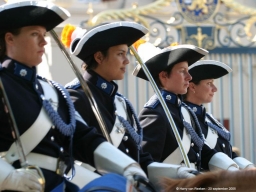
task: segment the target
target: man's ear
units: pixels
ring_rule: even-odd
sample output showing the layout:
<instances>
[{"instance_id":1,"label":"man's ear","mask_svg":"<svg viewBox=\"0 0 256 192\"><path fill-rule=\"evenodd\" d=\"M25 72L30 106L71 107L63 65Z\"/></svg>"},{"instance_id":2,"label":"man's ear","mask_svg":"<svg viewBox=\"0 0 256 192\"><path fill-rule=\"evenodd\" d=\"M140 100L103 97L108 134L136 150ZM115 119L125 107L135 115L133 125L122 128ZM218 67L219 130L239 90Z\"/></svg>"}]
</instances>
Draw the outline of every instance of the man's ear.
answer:
<instances>
[{"instance_id":1,"label":"man's ear","mask_svg":"<svg viewBox=\"0 0 256 192\"><path fill-rule=\"evenodd\" d=\"M101 52L99 51L95 53L94 52L94 57L97 63L100 64L101 64L101 63L103 60L103 56Z\"/></svg>"},{"instance_id":2,"label":"man's ear","mask_svg":"<svg viewBox=\"0 0 256 192\"><path fill-rule=\"evenodd\" d=\"M164 87L165 86L168 79L168 75L167 72L163 71L161 71L158 75L159 80L161 84L161 87Z\"/></svg>"},{"instance_id":3,"label":"man's ear","mask_svg":"<svg viewBox=\"0 0 256 192\"><path fill-rule=\"evenodd\" d=\"M14 37L12 33L8 32L5 34L5 40L6 44L13 44L14 41Z\"/></svg>"},{"instance_id":4,"label":"man's ear","mask_svg":"<svg viewBox=\"0 0 256 192\"><path fill-rule=\"evenodd\" d=\"M195 89L196 87L194 83L192 82L190 82L189 85L189 89L194 93L195 93Z\"/></svg>"},{"instance_id":5,"label":"man's ear","mask_svg":"<svg viewBox=\"0 0 256 192\"><path fill-rule=\"evenodd\" d=\"M164 79L168 78L168 76L167 72L163 71L162 70L159 74L159 79Z\"/></svg>"}]
</instances>

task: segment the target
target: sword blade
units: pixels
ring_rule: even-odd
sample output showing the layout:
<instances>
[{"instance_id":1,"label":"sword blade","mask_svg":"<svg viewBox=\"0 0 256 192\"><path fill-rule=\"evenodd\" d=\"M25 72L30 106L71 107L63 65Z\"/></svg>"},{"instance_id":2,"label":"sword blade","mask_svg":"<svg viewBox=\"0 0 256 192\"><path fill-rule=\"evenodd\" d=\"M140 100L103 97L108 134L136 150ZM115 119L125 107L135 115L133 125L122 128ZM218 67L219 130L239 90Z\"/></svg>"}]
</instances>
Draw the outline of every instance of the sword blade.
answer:
<instances>
[{"instance_id":1,"label":"sword blade","mask_svg":"<svg viewBox=\"0 0 256 192\"><path fill-rule=\"evenodd\" d=\"M19 157L19 162L20 160L21 167L27 170L31 169L36 170L40 178L38 178L39 183L42 185L42 192L44 192L45 184L45 179L40 167L32 165L28 165L26 160L26 156L24 151L20 137L19 131L16 123L15 118L13 114L11 106L9 102L8 97L5 90L1 77L0 78L0 95L4 108L4 110L7 115L8 120L12 133L13 138L17 148L17 152Z\"/></svg>"},{"instance_id":2,"label":"sword blade","mask_svg":"<svg viewBox=\"0 0 256 192\"><path fill-rule=\"evenodd\" d=\"M22 148L22 143L21 143L19 131L13 114L10 103L9 102L8 97L5 90L1 77L0 78L0 95L2 102L3 103L5 112L7 116L8 120L12 133L13 138L15 143L16 143L17 151L19 156L19 160L22 167L26 168L27 166L26 158L23 147Z\"/></svg>"},{"instance_id":3,"label":"sword blade","mask_svg":"<svg viewBox=\"0 0 256 192\"><path fill-rule=\"evenodd\" d=\"M83 78L81 74L73 61L63 45L60 41L58 37L58 36L54 30L51 30L50 32L52 36L58 45L62 52L66 58L70 66L79 80L83 90L86 95L87 96L91 106L94 114L98 122L102 132L104 136L107 140L109 142L112 144L113 144L113 142L108 132L104 121L102 117L99 109L91 91L90 90L87 83Z\"/></svg>"}]
</instances>

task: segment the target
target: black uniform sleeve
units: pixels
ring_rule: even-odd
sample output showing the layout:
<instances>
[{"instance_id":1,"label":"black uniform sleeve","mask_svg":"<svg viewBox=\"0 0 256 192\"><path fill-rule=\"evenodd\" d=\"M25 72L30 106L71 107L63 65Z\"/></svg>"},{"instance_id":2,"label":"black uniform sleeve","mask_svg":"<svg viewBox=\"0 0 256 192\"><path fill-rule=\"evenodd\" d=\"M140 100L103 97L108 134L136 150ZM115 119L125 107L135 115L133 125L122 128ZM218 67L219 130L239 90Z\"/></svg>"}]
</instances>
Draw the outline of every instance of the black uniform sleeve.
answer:
<instances>
[{"instance_id":1,"label":"black uniform sleeve","mask_svg":"<svg viewBox=\"0 0 256 192\"><path fill-rule=\"evenodd\" d=\"M152 156L147 152L143 152L143 151L141 148L140 155L140 161L139 163L141 167L146 174L148 174L147 169L148 165L154 162Z\"/></svg>"},{"instance_id":2,"label":"black uniform sleeve","mask_svg":"<svg viewBox=\"0 0 256 192\"><path fill-rule=\"evenodd\" d=\"M70 89L68 89L69 93L74 104L76 110L87 123L90 124L90 119L91 121L90 115L86 109L91 109L91 107L88 98L86 97L84 92L82 91Z\"/></svg>"},{"instance_id":3,"label":"black uniform sleeve","mask_svg":"<svg viewBox=\"0 0 256 192\"><path fill-rule=\"evenodd\" d=\"M238 158L238 154L236 152L232 151L232 159L236 158L237 156ZM232 150L232 145L231 148Z\"/></svg>"},{"instance_id":4,"label":"black uniform sleeve","mask_svg":"<svg viewBox=\"0 0 256 192\"><path fill-rule=\"evenodd\" d=\"M201 158L202 157L201 161L201 165L204 170L209 170L209 168L208 164L210 160L213 156L213 155L217 153L218 152L214 149L212 149L206 144L204 144L202 150Z\"/></svg>"},{"instance_id":5,"label":"black uniform sleeve","mask_svg":"<svg viewBox=\"0 0 256 192\"><path fill-rule=\"evenodd\" d=\"M139 153L139 163L144 172L147 174L147 168L149 164L153 163L153 159L151 155L149 154L151 153L146 152L145 153L141 147L141 149ZM128 117L130 122L134 122L135 123L133 120L132 114L133 114L128 106L127 111ZM134 115L136 115L135 113ZM142 135L143 137L143 134Z\"/></svg>"},{"instance_id":6,"label":"black uniform sleeve","mask_svg":"<svg viewBox=\"0 0 256 192\"><path fill-rule=\"evenodd\" d=\"M161 160L162 155L164 147L167 132L167 128L170 125L166 125L166 120L164 120L164 116L159 112L157 110L147 109L149 108L144 108L141 112L139 116L139 119L144 132L143 137L143 143L144 143L143 147L143 151L148 152L151 154L154 161L160 162Z\"/></svg>"},{"instance_id":7,"label":"black uniform sleeve","mask_svg":"<svg viewBox=\"0 0 256 192\"><path fill-rule=\"evenodd\" d=\"M79 121L76 121L76 128L73 139L74 157L74 158L78 160L89 164L93 166L94 166L94 157L93 155L95 150L101 143L106 141L104 137L98 133L96 129L91 127L86 126L86 125Z\"/></svg>"},{"instance_id":8,"label":"black uniform sleeve","mask_svg":"<svg viewBox=\"0 0 256 192\"><path fill-rule=\"evenodd\" d=\"M85 96L84 92L77 90L68 89L76 110L81 116L83 120L88 124L86 125L79 121L77 121L76 131L75 132L73 142L74 140L74 156L76 159L94 166L94 160L93 153L100 143L106 141L104 137L100 134L98 133L97 129L93 127L89 127L90 123L90 115L86 109L91 109L90 104L87 97Z\"/></svg>"}]
</instances>

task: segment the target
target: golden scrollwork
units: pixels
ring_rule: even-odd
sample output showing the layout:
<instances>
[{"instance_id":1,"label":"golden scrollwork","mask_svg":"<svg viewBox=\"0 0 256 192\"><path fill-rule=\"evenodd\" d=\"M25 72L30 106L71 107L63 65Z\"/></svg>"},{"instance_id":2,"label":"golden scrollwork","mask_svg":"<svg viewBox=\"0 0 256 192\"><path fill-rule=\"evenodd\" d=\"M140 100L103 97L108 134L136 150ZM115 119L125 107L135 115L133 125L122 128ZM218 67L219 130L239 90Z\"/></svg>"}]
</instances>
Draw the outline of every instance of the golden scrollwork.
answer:
<instances>
[{"instance_id":1,"label":"golden scrollwork","mask_svg":"<svg viewBox=\"0 0 256 192\"><path fill-rule=\"evenodd\" d=\"M256 21L256 16L251 17L250 19L248 19L244 28L245 32L249 38L250 37L252 36L251 30L250 32L251 27Z\"/></svg>"},{"instance_id":2,"label":"golden scrollwork","mask_svg":"<svg viewBox=\"0 0 256 192\"><path fill-rule=\"evenodd\" d=\"M247 15L251 15L252 17L249 18L246 23L244 28L245 32L248 37L251 37L252 35L250 31L251 27L256 21L256 9L251 7L245 6L243 4L235 2L234 0L222 0L222 1L227 7L231 8L237 12L243 14Z\"/></svg>"},{"instance_id":3,"label":"golden scrollwork","mask_svg":"<svg viewBox=\"0 0 256 192\"><path fill-rule=\"evenodd\" d=\"M156 12L164 7L168 6L170 3L174 1L175 0L158 0L154 2L147 5L135 8L121 9L123 10L117 9L103 11L96 15L88 21L88 25L90 26L94 26L103 22L107 20L111 20L112 19L117 20L124 19L128 17L140 22L146 26L148 28L148 24L146 20L140 16L138 15L141 14L145 14L156 13ZM221 0L227 7L231 8L240 13L247 15L256 15L256 9L245 6L244 5L233 0ZM205 4L206 4L206 0L194 0L190 6L189 5L189 9L193 10L197 8L204 8ZM207 9L204 9L205 12L207 12Z\"/></svg>"},{"instance_id":4,"label":"golden scrollwork","mask_svg":"<svg viewBox=\"0 0 256 192\"><path fill-rule=\"evenodd\" d=\"M144 26L149 28L149 24L148 24L147 20L140 16L140 14L143 14L148 15L151 13L155 13L160 10L164 7L168 6L172 2L176 0L158 0L154 2L144 6L132 8L125 9L119 10L121 9L115 9L111 10L103 11L99 13L87 21L88 26L94 26L99 24L108 20L123 20L127 18L132 18L137 22L141 22ZM252 25L256 22L256 9L254 8L249 7L237 2L234 0L221 0L227 7L231 8L235 11L239 13L252 16L246 23L246 25L244 29L246 34L251 37L250 29ZM194 0L190 6L188 8L192 10L202 8L206 14L208 10L203 7L206 5L207 0Z\"/></svg>"},{"instance_id":5,"label":"golden scrollwork","mask_svg":"<svg viewBox=\"0 0 256 192\"><path fill-rule=\"evenodd\" d=\"M231 8L239 13L247 15L256 15L256 10L255 8L247 7L249 6L244 6L244 5L233 0L222 0L222 1L227 7Z\"/></svg>"},{"instance_id":6,"label":"golden scrollwork","mask_svg":"<svg viewBox=\"0 0 256 192\"><path fill-rule=\"evenodd\" d=\"M114 20L118 20L128 18L134 18L135 21L140 22L146 27L149 27L149 25L147 21L138 14L147 14L154 13L163 8L164 7L168 6L173 0L158 0L154 2L147 5L135 8L123 9L122 10L118 9L109 10L101 12L88 21L88 25L90 26L94 26L103 22L104 21L114 19Z\"/></svg>"}]
</instances>

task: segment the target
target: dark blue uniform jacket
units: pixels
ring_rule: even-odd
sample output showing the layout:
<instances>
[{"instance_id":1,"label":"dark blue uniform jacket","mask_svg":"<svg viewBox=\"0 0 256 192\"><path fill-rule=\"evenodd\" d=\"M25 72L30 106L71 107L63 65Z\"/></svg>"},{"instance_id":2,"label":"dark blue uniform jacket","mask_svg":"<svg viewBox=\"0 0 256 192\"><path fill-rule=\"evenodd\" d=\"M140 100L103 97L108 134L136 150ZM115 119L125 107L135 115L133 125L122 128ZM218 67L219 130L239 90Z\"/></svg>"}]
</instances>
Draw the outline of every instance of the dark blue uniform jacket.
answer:
<instances>
[{"instance_id":1,"label":"dark blue uniform jacket","mask_svg":"<svg viewBox=\"0 0 256 192\"><path fill-rule=\"evenodd\" d=\"M108 82L93 71L90 70L89 72L86 71L83 76L87 83L91 91L100 111L107 128L109 134L112 130L115 122L116 115L115 117L115 110L114 100L117 93L118 87L116 83L112 81L113 82ZM82 117L89 125L97 128L100 133L102 133L99 125L90 105L89 101L82 88L79 82L75 81L65 86L72 89L68 89L74 103L76 110L80 113ZM136 144L127 131L125 135L127 139L123 139L118 148L136 161L139 159L139 163L144 171L147 172L146 168L149 164L153 162L151 156L147 153L143 153L140 149L138 157L138 149ZM127 111L128 116L128 120L132 126L133 124L133 119L131 111Z\"/></svg>"},{"instance_id":2,"label":"dark blue uniform jacket","mask_svg":"<svg viewBox=\"0 0 256 192\"><path fill-rule=\"evenodd\" d=\"M212 131L207 127L209 126L205 123L206 115L206 111L204 107L203 106L199 106L189 102L184 102L192 109L197 109L195 110L194 110L199 122L203 133L206 139L208 132L208 131ZM217 143L214 149L219 152L222 152L229 156L232 160L233 159L237 157L237 154L236 153L232 151L232 147L229 141L223 138L219 135L217 142ZM212 121L210 122L218 126L215 122Z\"/></svg>"},{"instance_id":3,"label":"dark blue uniform jacket","mask_svg":"<svg viewBox=\"0 0 256 192\"><path fill-rule=\"evenodd\" d=\"M22 64L15 61L13 61L3 68L1 66L0 75L8 97L20 134L23 134L34 122L38 116L42 106L41 99L39 95L44 93L36 75L36 68L29 68ZM76 121L76 127L73 139L73 157L78 160L87 162L94 166L93 152L99 144L106 140L99 134L98 134L96 129L87 127L79 121ZM32 151L32 152L46 155L58 158L65 156L65 160L69 158L68 148L70 145L70 138L64 135L56 128L51 128L47 134L37 146ZM4 111L2 102L0 102L0 153L8 150L14 140L11 134L11 129L6 115ZM63 178L52 171L42 169L46 179L46 187L45 191L49 191L59 184ZM70 121L69 111L67 106L66 101L60 91L57 91L59 100L58 107L58 112L65 123L69 123ZM14 166L19 168L19 163L15 161ZM26 70L26 75L22 75L21 70ZM65 150L62 152L62 148Z\"/></svg>"},{"instance_id":4,"label":"dark blue uniform jacket","mask_svg":"<svg viewBox=\"0 0 256 192\"><path fill-rule=\"evenodd\" d=\"M163 162L178 146L176 139L169 122L158 98L157 95L153 95L149 101L145 105L143 109L139 115L139 119L141 123L143 130L143 140L147 143L143 146L143 150L150 153L155 161L159 162ZM184 130L183 122L183 118L181 112L181 101L176 94L162 90L161 93L165 101L174 121L179 133L181 138L183 137L183 128ZM198 147L194 143L191 139L191 146L188 155L187 153L190 163L195 163L198 167L200 165L204 170L208 170L208 163L211 158L217 151L210 149L210 147L204 144L201 153Z\"/></svg>"}]
</instances>

